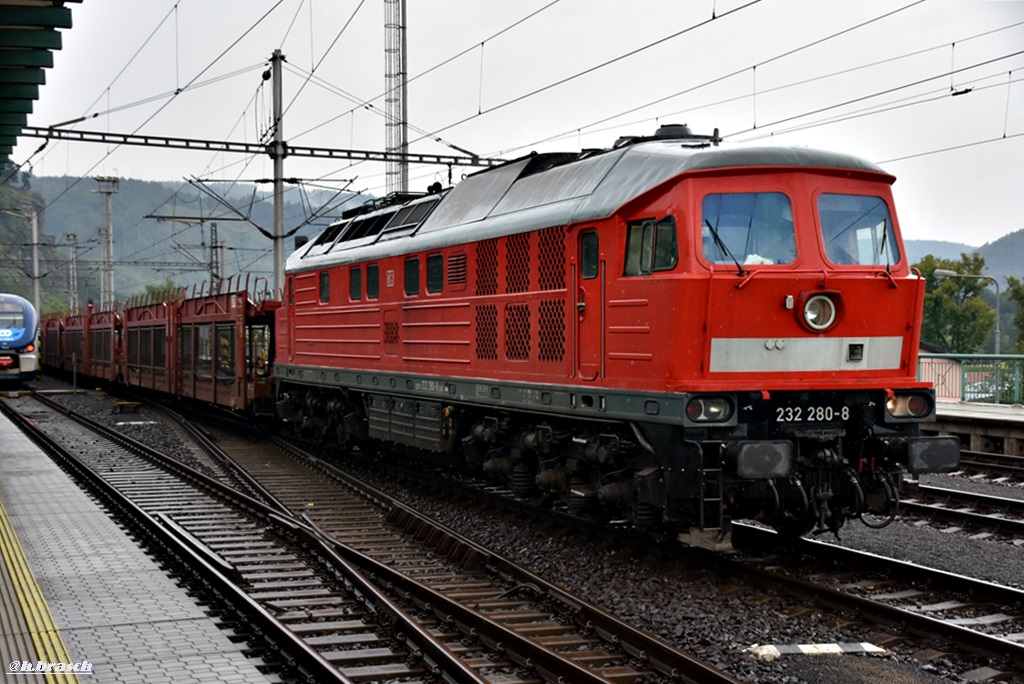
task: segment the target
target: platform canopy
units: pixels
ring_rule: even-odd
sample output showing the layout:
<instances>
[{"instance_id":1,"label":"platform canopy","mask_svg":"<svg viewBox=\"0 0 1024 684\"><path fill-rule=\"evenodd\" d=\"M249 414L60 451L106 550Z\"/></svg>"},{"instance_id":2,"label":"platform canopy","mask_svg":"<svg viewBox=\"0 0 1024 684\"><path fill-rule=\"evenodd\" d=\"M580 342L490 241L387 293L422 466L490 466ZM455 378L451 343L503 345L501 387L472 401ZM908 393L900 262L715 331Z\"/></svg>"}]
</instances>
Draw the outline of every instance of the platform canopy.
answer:
<instances>
[{"instance_id":1,"label":"platform canopy","mask_svg":"<svg viewBox=\"0 0 1024 684\"><path fill-rule=\"evenodd\" d=\"M67 6L82 0L0 0L0 169L6 164L39 94L40 87L45 84L45 69L53 67L53 51L61 49L62 41L59 29L70 29L72 25L71 9Z\"/></svg>"}]
</instances>

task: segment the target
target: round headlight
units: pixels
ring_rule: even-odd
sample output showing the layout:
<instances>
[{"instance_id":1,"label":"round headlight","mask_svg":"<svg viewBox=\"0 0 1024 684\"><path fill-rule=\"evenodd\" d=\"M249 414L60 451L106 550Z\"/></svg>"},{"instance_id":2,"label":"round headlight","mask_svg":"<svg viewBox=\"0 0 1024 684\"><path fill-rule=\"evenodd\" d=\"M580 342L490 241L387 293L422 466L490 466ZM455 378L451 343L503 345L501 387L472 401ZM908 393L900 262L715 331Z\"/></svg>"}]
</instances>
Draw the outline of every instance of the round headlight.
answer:
<instances>
[{"instance_id":1,"label":"round headlight","mask_svg":"<svg viewBox=\"0 0 1024 684\"><path fill-rule=\"evenodd\" d=\"M832 326L836 319L836 308L832 299L824 295L816 295L809 298L804 306L804 318L808 326L815 331L823 331Z\"/></svg>"},{"instance_id":2,"label":"round headlight","mask_svg":"<svg viewBox=\"0 0 1024 684\"><path fill-rule=\"evenodd\" d=\"M686 406L687 417L694 422L727 422L732 416L732 403L724 397L704 397L691 399Z\"/></svg>"},{"instance_id":3,"label":"round headlight","mask_svg":"<svg viewBox=\"0 0 1024 684\"><path fill-rule=\"evenodd\" d=\"M929 415L932 411L932 404L930 400L927 396L918 394L911 394L909 395L895 395L887 401L886 406L889 414L896 418L923 418Z\"/></svg>"}]
</instances>

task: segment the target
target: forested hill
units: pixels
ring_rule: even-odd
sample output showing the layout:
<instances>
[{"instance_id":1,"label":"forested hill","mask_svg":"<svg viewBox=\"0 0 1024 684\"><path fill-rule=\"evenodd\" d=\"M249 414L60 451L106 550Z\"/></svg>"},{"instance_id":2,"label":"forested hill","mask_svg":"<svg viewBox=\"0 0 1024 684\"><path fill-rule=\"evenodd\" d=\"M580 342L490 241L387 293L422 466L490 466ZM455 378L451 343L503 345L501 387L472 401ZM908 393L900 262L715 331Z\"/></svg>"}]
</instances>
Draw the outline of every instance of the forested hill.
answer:
<instances>
[{"instance_id":1,"label":"forested hill","mask_svg":"<svg viewBox=\"0 0 1024 684\"><path fill-rule=\"evenodd\" d=\"M195 266L208 263L211 224L216 224L218 241L225 243L226 274L249 273L271 277L273 242L258 229L273 233L273 205L271 195L262 188L255 191L252 185L234 188L227 199L237 213L190 184L119 179L118 192L111 196L115 267L115 287L118 299L143 292L147 285L161 285L169 279L182 286L208 280L208 273L171 266L153 267L146 262L170 262ZM76 234L79 247L79 285L81 301L99 296L97 263L103 257L98 233L105 222L105 196L99 192L100 185L94 178L34 177L30 179L30 191L43 197L46 208L43 230L66 260L69 254L68 234ZM321 192L311 197L290 190L285 208L285 234L303 223L333 195ZM296 235L312 236L320 232L342 209L337 209L297 231ZM294 235L286 241L286 253L293 249ZM160 220L146 216L178 217L182 220ZM226 193L225 186L213 186L215 193ZM354 206L360 199L355 198L343 208Z\"/></svg>"},{"instance_id":2,"label":"forested hill","mask_svg":"<svg viewBox=\"0 0 1024 684\"><path fill-rule=\"evenodd\" d=\"M1024 280L1024 228L1008 234L997 240L982 246L978 251L984 257L987 267L986 274L996 276L1002 283L1006 276L1012 276L1020 280Z\"/></svg>"},{"instance_id":3,"label":"forested hill","mask_svg":"<svg viewBox=\"0 0 1024 684\"><path fill-rule=\"evenodd\" d=\"M980 247L975 247L965 244L949 242L922 240L907 240L906 246L910 263L916 263L929 254L939 258L959 260L961 254L978 252L985 261L986 267L984 273L998 279L1005 287L1005 278L1010 275L1020 280L1024 279L1024 229L1020 229Z\"/></svg>"}]
</instances>

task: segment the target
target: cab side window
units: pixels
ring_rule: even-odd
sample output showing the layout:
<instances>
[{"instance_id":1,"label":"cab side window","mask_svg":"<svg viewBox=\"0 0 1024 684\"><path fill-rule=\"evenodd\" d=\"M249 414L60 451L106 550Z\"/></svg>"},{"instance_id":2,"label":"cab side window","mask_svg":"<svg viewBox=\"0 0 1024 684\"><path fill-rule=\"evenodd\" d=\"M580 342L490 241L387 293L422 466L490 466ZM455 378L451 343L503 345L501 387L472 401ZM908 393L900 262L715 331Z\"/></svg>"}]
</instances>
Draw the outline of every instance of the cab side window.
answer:
<instances>
[{"instance_id":1,"label":"cab side window","mask_svg":"<svg viewBox=\"0 0 1024 684\"><path fill-rule=\"evenodd\" d=\"M369 264L366 268L366 294L368 299L377 299L379 295L379 264Z\"/></svg>"},{"instance_id":2,"label":"cab side window","mask_svg":"<svg viewBox=\"0 0 1024 684\"><path fill-rule=\"evenodd\" d=\"M592 279L598 277L600 253L598 233L594 231L584 232L580 237L581 275L582 279Z\"/></svg>"},{"instance_id":3,"label":"cab side window","mask_svg":"<svg viewBox=\"0 0 1024 684\"><path fill-rule=\"evenodd\" d=\"M627 226L626 253L623 275L629 276L647 274L654 272L673 270L678 263L678 242L674 217L668 216L658 221L652 219L630 222Z\"/></svg>"}]
</instances>

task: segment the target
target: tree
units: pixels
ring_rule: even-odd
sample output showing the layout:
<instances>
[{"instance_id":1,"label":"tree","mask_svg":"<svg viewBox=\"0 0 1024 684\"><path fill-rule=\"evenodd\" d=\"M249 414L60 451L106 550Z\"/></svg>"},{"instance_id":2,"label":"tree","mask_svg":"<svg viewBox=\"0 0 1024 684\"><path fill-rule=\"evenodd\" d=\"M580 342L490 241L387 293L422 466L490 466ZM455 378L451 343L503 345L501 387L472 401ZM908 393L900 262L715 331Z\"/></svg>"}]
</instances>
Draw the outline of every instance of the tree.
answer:
<instances>
[{"instance_id":1,"label":"tree","mask_svg":"<svg viewBox=\"0 0 1024 684\"><path fill-rule=\"evenodd\" d=\"M145 291L148 294L161 295L180 288L170 277L166 278L164 283L148 283L144 285Z\"/></svg>"},{"instance_id":2,"label":"tree","mask_svg":"<svg viewBox=\"0 0 1024 684\"><path fill-rule=\"evenodd\" d=\"M976 252L971 254L962 253L959 261L937 258L929 254L915 265L926 279L927 283L922 324L922 339L942 346L954 353L974 353L980 350L995 326L995 311L981 298L985 288L985 281L972 278L951 278L940 280L934 276L935 269L948 269L962 274L981 275L985 265L984 259Z\"/></svg>"},{"instance_id":3,"label":"tree","mask_svg":"<svg viewBox=\"0 0 1024 684\"><path fill-rule=\"evenodd\" d=\"M1007 277L1008 289L1007 295L1010 300L1016 303L1018 307L1017 311L1013 315L1013 322L1017 331L1016 341L1014 344L1014 353L1019 354L1024 354L1024 283L1016 278L1012 277Z\"/></svg>"},{"instance_id":4,"label":"tree","mask_svg":"<svg viewBox=\"0 0 1024 684\"><path fill-rule=\"evenodd\" d=\"M144 284L144 291L129 299L135 302L142 301L156 301L163 300L174 295L184 288L176 283L169 277L162 283L157 282Z\"/></svg>"}]
</instances>

